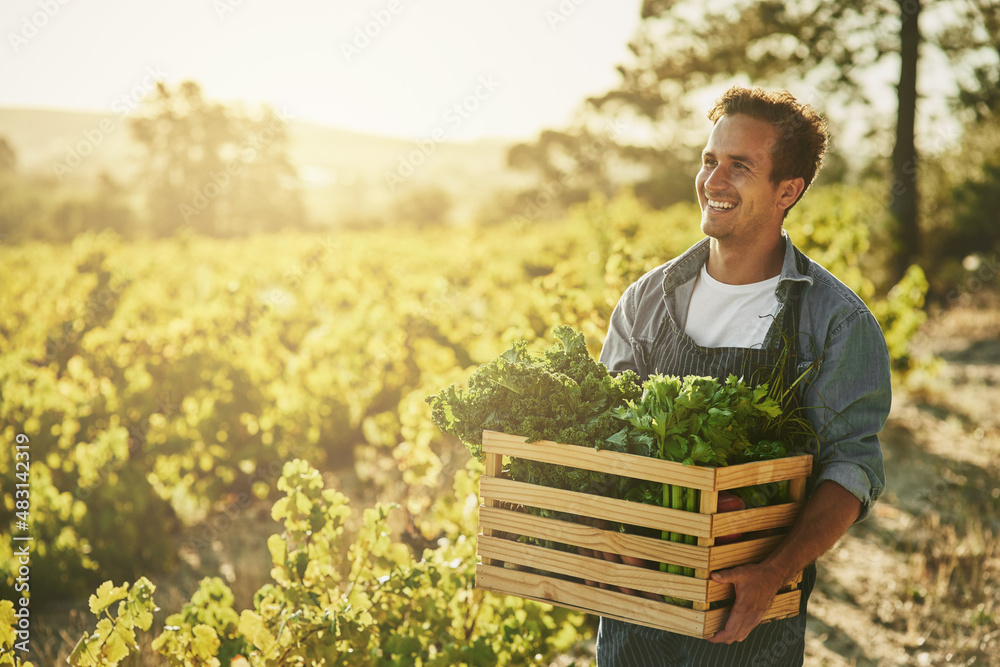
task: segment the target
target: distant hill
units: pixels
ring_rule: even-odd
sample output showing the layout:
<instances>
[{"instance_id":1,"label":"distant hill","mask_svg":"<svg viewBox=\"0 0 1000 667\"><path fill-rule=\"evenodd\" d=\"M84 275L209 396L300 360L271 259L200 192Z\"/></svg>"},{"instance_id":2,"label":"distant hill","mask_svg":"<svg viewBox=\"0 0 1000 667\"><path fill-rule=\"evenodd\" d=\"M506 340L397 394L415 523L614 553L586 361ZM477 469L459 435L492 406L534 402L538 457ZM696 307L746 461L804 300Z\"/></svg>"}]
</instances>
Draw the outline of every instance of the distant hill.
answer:
<instances>
[{"instance_id":1,"label":"distant hill","mask_svg":"<svg viewBox=\"0 0 1000 667\"><path fill-rule=\"evenodd\" d=\"M435 185L447 190L455 203L452 218L457 221L466 220L488 202L497 190L523 188L531 182L530 176L506 168L507 141L491 140L472 142L417 142L352 132L294 120L290 124L291 143L290 152L306 192L306 201L315 219L333 221L354 215L379 215L395 196L387 183L387 174L409 174L402 182L396 181L397 193L407 187ZM68 185L86 185L103 171L127 183L137 172L142 158L139 146L132 140L127 117L117 112L99 113L43 109L0 108L0 133L16 150L20 171L55 174L58 162L73 169L64 182Z\"/></svg>"}]
</instances>

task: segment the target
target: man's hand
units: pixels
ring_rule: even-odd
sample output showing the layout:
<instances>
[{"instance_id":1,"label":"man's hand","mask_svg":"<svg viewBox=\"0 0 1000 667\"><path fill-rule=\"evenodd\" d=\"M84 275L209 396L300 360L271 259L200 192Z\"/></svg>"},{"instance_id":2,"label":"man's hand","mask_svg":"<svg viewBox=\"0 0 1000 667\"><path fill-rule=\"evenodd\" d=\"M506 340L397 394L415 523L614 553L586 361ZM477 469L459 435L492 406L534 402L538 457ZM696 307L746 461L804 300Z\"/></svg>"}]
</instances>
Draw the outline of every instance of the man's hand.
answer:
<instances>
[{"instance_id":1,"label":"man's hand","mask_svg":"<svg viewBox=\"0 0 1000 667\"><path fill-rule=\"evenodd\" d=\"M762 563L737 567L712 573L714 581L734 584L736 597L725 628L708 640L715 643L730 643L743 640L757 626L777 592L785 582L832 547L847 530L858 516L862 504L857 498L837 483L828 480L821 483L808 500L788 535Z\"/></svg>"},{"instance_id":2,"label":"man's hand","mask_svg":"<svg viewBox=\"0 0 1000 667\"><path fill-rule=\"evenodd\" d=\"M783 583L782 578L775 570L763 565L747 565L711 573L711 577L715 581L734 585L736 596L726 626L712 637L708 638L710 642L728 644L744 640L755 627L759 624L778 591Z\"/></svg>"}]
</instances>

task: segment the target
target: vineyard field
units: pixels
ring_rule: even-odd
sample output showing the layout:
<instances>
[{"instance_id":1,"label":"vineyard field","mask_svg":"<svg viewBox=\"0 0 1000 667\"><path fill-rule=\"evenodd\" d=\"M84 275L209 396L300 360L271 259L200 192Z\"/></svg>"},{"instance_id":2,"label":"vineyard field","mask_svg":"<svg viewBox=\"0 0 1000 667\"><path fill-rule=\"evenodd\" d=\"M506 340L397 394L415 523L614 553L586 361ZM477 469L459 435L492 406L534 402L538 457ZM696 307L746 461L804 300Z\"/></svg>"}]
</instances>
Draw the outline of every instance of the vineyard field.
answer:
<instances>
[{"instance_id":1,"label":"vineyard field","mask_svg":"<svg viewBox=\"0 0 1000 667\"><path fill-rule=\"evenodd\" d=\"M665 211L648 210L628 192L608 201L598 197L555 222L520 220L485 228L341 230L264 235L235 240L186 235L160 240L126 241L112 233L86 234L65 245L28 244L0 247L0 430L0 600L17 600L15 535L32 536L30 605L72 604L112 612L101 641L109 652L108 633L153 629L155 650L180 664L230 664L229 659L257 651L261 664L300 664L323 655L333 664L548 664L593 631L584 615L474 591L477 468L461 444L441 435L431 423L425 397L465 377L521 338L538 350L552 345L551 328L565 323L583 332L595 357L617 298L629 283L699 239L697 207L683 203ZM870 281L870 230L858 216L865 194L831 185L812 194L786 223L793 241L865 297L884 328L897 371L903 375L917 366L909 346L921 323L926 282L917 266L887 295ZM189 530L260 502L269 504L283 536L259 535L274 560L273 582L259 589L251 609L234 609L231 590L211 572L186 605L151 615L157 574L175 568ZM15 441L19 435L30 441L30 506L21 525L15 489ZM355 477L351 499L327 485L329 478ZM78 657L76 664L118 664L106 656L101 661Z\"/></svg>"}]
</instances>

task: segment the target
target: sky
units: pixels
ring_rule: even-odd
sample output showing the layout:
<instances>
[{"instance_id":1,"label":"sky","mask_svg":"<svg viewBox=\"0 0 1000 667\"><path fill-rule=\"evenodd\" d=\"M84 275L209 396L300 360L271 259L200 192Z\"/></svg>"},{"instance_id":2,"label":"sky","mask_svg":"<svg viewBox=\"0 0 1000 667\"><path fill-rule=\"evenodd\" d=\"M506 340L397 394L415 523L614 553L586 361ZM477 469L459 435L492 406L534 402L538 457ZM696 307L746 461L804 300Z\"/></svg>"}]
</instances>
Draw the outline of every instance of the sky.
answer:
<instances>
[{"instance_id":1,"label":"sky","mask_svg":"<svg viewBox=\"0 0 1000 667\"><path fill-rule=\"evenodd\" d=\"M412 139L425 138L448 117L451 140L529 139L546 127L564 127L587 96L605 92L619 81L615 66L628 58L627 44L639 25L639 0L184 0L4 0L0 12L0 107L67 109L105 112L133 106L160 79L171 85L190 78L200 83L207 97L222 102L268 103L291 117L355 131Z\"/></svg>"}]
</instances>

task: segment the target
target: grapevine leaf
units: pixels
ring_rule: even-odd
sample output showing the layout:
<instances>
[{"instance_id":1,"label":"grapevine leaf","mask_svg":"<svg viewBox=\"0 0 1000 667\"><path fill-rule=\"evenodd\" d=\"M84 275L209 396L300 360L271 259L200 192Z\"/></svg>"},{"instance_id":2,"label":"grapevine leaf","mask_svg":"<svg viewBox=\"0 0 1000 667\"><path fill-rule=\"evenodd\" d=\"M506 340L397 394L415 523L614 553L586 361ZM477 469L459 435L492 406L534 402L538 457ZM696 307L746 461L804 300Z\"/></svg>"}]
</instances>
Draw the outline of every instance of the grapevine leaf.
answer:
<instances>
[{"instance_id":1,"label":"grapevine leaf","mask_svg":"<svg viewBox=\"0 0 1000 667\"><path fill-rule=\"evenodd\" d=\"M102 624L107 631L106 640L102 647L102 656L113 665L117 665L120 661L125 659L129 654L130 649L136 645L136 638L133 630L125 624L120 622L113 625L109 619L102 619L98 624L98 629L103 636Z\"/></svg>"},{"instance_id":2,"label":"grapevine leaf","mask_svg":"<svg viewBox=\"0 0 1000 667\"><path fill-rule=\"evenodd\" d=\"M247 640L250 644L258 649L265 655L269 654L277 645L274 635L269 631L260 615L250 610L245 610L241 613L238 630Z\"/></svg>"},{"instance_id":3,"label":"grapevine leaf","mask_svg":"<svg viewBox=\"0 0 1000 667\"><path fill-rule=\"evenodd\" d=\"M89 601L90 610L93 614L98 615L114 603L125 599L128 594L128 585L124 584L116 588L111 581L106 581L100 585L95 594L90 596Z\"/></svg>"},{"instance_id":4,"label":"grapevine leaf","mask_svg":"<svg viewBox=\"0 0 1000 667\"><path fill-rule=\"evenodd\" d=\"M99 664L94 656L100 645L100 639L97 635L92 636L85 633L79 640L67 660L69 664L75 667L98 667Z\"/></svg>"},{"instance_id":5,"label":"grapevine leaf","mask_svg":"<svg viewBox=\"0 0 1000 667\"><path fill-rule=\"evenodd\" d=\"M216 658L220 646L220 642L215 629L204 624L198 624L192 630L191 650L195 657L199 659L199 663L211 667L219 667L220 663Z\"/></svg>"},{"instance_id":6,"label":"grapevine leaf","mask_svg":"<svg viewBox=\"0 0 1000 667\"><path fill-rule=\"evenodd\" d=\"M280 566L285 564L287 546L285 541L280 535L272 534L267 541L267 546L271 556L273 564Z\"/></svg>"}]
</instances>

